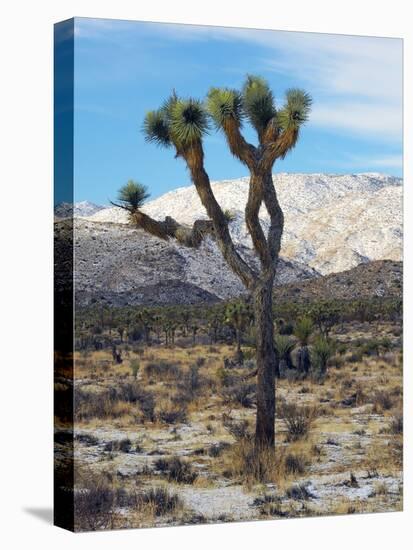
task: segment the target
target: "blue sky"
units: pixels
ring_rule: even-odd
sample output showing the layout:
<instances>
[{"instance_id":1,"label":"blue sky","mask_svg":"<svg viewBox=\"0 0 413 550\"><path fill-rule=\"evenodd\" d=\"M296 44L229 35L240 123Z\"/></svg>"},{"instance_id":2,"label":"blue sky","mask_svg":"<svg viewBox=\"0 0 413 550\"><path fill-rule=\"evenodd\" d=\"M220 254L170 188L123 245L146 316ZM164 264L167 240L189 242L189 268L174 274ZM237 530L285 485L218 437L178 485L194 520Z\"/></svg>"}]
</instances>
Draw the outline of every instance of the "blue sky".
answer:
<instances>
[{"instance_id":1,"label":"blue sky","mask_svg":"<svg viewBox=\"0 0 413 550\"><path fill-rule=\"evenodd\" d=\"M183 161L174 159L173 152L145 142L141 129L145 113L160 106L174 87L181 96L205 97L210 86L241 87L246 73L259 74L269 81L279 106L283 104L283 93L290 87L304 87L313 97L314 103L310 121L304 128L299 144L287 158L275 165L274 172L320 172L337 173L382 172L402 176L402 41L397 39L239 29L76 18L74 27L75 45L75 118L74 151L75 200L89 200L103 205L115 198L117 189L130 178L147 184L153 198L177 187L191 184ZM211 180L230 179L247 175L244 167L229 154L222 136L213 129L205 140L206 164ZM254 132L246 126L246 138L255 142Z\"/></svg>"}]
</instances>

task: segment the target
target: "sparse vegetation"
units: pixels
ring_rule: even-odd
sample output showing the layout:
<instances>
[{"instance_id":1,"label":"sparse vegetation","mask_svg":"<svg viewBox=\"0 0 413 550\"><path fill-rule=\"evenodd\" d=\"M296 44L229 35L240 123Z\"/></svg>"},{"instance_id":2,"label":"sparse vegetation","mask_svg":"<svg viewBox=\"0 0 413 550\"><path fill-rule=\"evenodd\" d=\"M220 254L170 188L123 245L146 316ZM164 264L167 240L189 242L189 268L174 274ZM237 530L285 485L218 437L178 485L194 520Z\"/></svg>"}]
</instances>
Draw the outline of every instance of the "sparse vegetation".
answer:
<instances>
[{"instance_id":1,"label":"sparse vegetation","mask_svg":"<svg viewBox=\"0 0 413 550\"><path fill-rule=\"evenodd\" d=\"M211 339L211 312L206 308L174 308L147 310L142 317L131 308L115 310L102 325L100 316L83 314L82 327L98 322L101 347L97 350L93 339L82 341L82 349L76 352L76 377L83 382L75 388L75 414L77 430L74 446L94 473L83 476L76 485L83 491L78 503L85 512L78 522L78 529L85 530L119 526L124 520L117 514L120 507L133 525L181 522L209 521L209 516L186 508L181 491L202 491L203 496L219 494L221 485L241 492L244 497L234 496L238 506L244 506L242 498L248 498L255 517L291 517L352 510L398 509L403 493L393 484L401 482L402 442L401 334L394 336L398 324L393 321L359 322L356 307L350 320L348 305L338 323L329 329L328 341L337 343L329 355L322 385L313 375L319 365L312 354L309 374L299 374L297 353L306 341L310 354L321 336L316 323L310 329L299 325L308 314L304 308L284 307L279 317L294 328L281 336L287 344L288 361L287 376L279 378L275 429L277 446L274 452L255 453L253 435L256 406L256 367L249 332L254 326L247 326L242 340L243 364L234 361L235 333L225 321L225 306L217 304L211 310L221 323ZM367 483L370 488L363 507L345 498L346 491L352 489L351 472L361 488ZM170 333L167 346L162 330L158 339L156 324L166 317L176 318L173 348ZM142 318L151 323L150 343L146 344L144 326L139 341L130 342L131 328ZM323 501L322 473L333 477L327 491L338 493L331 507ZM57 446L70 444L70 434L62 430L56 433ZM113 338L123 360L120 365L112 361ZM197 324L197 341L194 345L191 326ZM317 490L317 499L307 483L310 477ZM119 340L118 326L125 327L122 344ZM139 363L136 380L132 370L134 361ZM99 511L95 523L91 511L95 505ZM231 520L231 514L222 512L223 521ZM381 345L387 338L391 339L391 348ZM366 349L378 349L379 353L365 353ZM265 489L272 484L277 488L276 492ZM66 384L56 386L66 393ZM99 457L98 462L90 462L89 457ZM346 455L346 466L338 458ZM375 345L366 346L371 337Z\"/></svg>"},{"instance_id":2,"label":"sparse vegetation","mask_svg":"<svg viewBox=\"0 0 413 550\"><path fill-rule=\"evenodd\" d=\"M315 406L297 405L296 403L288 402L281 402L278 407L277 412L284 422L288 430L287 440L292 441L307 437L313 424L319 413L317 408Z\"/></svg>"}]
</instances>

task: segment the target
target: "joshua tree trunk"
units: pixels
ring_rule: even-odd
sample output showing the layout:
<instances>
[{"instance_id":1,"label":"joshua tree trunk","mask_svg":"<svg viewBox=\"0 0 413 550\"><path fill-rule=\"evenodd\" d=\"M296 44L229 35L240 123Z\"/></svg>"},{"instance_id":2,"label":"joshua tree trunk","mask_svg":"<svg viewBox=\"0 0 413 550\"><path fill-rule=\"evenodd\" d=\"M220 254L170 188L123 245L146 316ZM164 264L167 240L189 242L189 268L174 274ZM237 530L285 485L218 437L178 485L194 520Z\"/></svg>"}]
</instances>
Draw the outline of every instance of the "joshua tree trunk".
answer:
<instances>
[{"instance_id":1,"label":"joshua tree trunk","mask_svg":"<svg viewBox=\"0 0 413 550\"><path fill-rule=\"evenodd\" d=\"M273 446L275 437L275 376L277 360L274 345L273 330L272 307L272 292L274 273L269 273L264 279L259 281L253 292L253 299L256 333L257 390L257 407L255 441L257 448Z\"/></svg>"}]
</instances>

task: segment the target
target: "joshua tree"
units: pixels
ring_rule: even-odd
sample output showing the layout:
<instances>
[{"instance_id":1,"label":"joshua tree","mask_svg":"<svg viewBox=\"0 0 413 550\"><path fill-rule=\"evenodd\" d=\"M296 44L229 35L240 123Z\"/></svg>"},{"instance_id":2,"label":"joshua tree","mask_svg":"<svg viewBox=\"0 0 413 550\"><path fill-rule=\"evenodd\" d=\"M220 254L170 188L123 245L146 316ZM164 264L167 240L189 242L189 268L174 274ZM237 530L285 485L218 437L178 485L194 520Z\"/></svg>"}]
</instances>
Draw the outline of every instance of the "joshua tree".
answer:
<instances>
[{"instance_id":1,"label":"joshua tree","mask_svg":"<svg viewBox=\"0 0 413 550\"><path fill-rule=\"evenodd\" d=\"M237 349L236 358L237 362L242 363L243 359L243 355L241 347L242 334L251 320L251 314L246 304L242 301L239 301L228 304L225 311L225 322L233 328L235 333Z\"/></svg>"},{"instance_id":2,"label":"joshua tree","mask_svg":"<svg viewBox=\"0 0 413 550\"><path fill-rule=\"evenodd\" d=\"M297 368L300 373L307 375L311 367L311 359L308 347L308 341L313 331L314 327L312 320L308 317L303 317L297 320L294 330L294 335L299 339L300 346L297 353Z\"/></svg>"},{"instance_id":3,"label":"joshua tree","mask_svg":"<svg viewBox=\"0 0 413 550\"><path fill-rule=\"evenodd\" d=\"M138 314L138 318L144 329L145 339L146 346L147 345L149 345L151 340L150 338L150 334L153 327L153 316L151 312L151 311L146 308L143 308Z\"/></svg>"},{"instance_id":4,"label":"joshua tree","mask_svg":"<svg viewBox=\"0 0 413 550\"><path fill-rule=\"evenodd\" d=\"M225 88L211 88L205 103L192 98L182 99L174 92L159 110L147 113L144 124L147 141L174 149L176 158L184 160L209 220L196 220L192 228L184 227L169 217L162 221L157 221L144 214L130 202L126 200L126 207L130 213L131 221L145 230L164 239L175 238L185 245L197 247L206 233L213 235L228 265L252 294L256 329L257 391L257 411L255 439L257 449L274 445L275 396L275 383L274 376L276 360L273 336L272 301L273 285L281 243L284 221L272 178L272 169L276 160L283 157L296 145L301 125L307 120L312 98L306 93L295 88L286 92L286 101L283 108L276 110L273 94L266 81L258 77L248 76L241 91ZM229 229L228 219L215 197L204 164L203 136L208 132L210 118L219 131L223 131L231 153L245 165L250 174L249 193L245 211L246 224L260 263L259 268L248 264L235 247ZM254 146L246 141L240 130L245 118L256 131L258 136L258 145ZM266 236L259 220L259 211L263 203L270 215L270 227Z\"/></svg>"},{"instance_id":5,"label":"joshua tree","mask_svg":"<svg viewBox=\"0 0 413 550\"><path fill-rule=\"evenodd\" d=\"M294 342L290 337L285 335L277 334L275 337L275 345L279 360L279 376L284 377L286 373L287 369L292 368L291 353L294 347Z\"/></svg>"},{"instance_id":6,"label":"joshua tree","mask_svg":"<svg viewBox=\"0 0 413 550\"><path fill-rule=\"evenodd\" d=\"M334 346L333 342L329 340L324 336L320 335L316 340L313 345L311 351L312 361L316 370L315 375L320 381L324 380L327 370L327 363L330 358L334 352Z\"/></svg>"}]
</instances>

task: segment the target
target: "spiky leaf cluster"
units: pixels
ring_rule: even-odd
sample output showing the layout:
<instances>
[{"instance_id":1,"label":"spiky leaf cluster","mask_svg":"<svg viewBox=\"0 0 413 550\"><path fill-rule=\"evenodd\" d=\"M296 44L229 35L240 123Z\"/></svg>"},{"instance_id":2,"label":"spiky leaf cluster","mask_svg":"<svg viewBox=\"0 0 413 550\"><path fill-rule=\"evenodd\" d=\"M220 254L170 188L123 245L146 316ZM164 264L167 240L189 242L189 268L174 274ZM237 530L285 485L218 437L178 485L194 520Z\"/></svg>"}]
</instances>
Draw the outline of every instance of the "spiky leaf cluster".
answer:
<instances>
[{"instance_id":1,"label":"spiky leaf cluster","mask_svg":"<svg viewBox=\"0 0 413 550\"><path fill-rule=\"evenodd\" d=\"M243 108L249 120L259 134L266 129L269 122L276 114L274 98L267 82L263 78L249 75L244 85L242 93L243 103Z\"/></svg>"},{"instance_id":2,"label":"spiky leaf cluster","mask_svg":"<svg viewBox=\"0 0 413 550\"><path fill-rule=\"evenodd\" d=\"M132 181L134 180L130 180L119 189L117 198L118 202L117 206L119 206L132 213L137 211L140 207L141 208L146 200L150 195L147 190L146 186L138 182Z\"/></svg>"},{"instance_id":3,"label":"spiky leaf cluster","mask_svg":"<svg viewBox=\"0 0 413 550\"><path fill-rule=\"evenodd\" d=\"M283 109L278 112L277 118L279 126L284 130L298 130L300 126L308 120L309 115L311 108L312 100L310 95L304 91L299 89L291 89L286 92L286 104Z\"/></svg>"},{"instance_id":4,"label":"spiky leaf cluster","mask_svg":"<svg viewBox=\"0 0 413 550\"><path fill-rule=\"evenodd\" d=\"M314 327L312 319L308 317L302 317L297 320L294 330L294 334L303 345L307 345L309 339L314 329Z\"/></svg>"},{"instance_id":5,"label":"spiky leaf cluster","mask_svg":"<svg viewBox=\"0 0 413 550\"><path fill-rule=\"evenodd\" d=\"M179 99L172 103L169 110L169 126L170 136L173 142L179 147L184 146L188 146L201 139L208 132L208 123L207 114L201 102L198 100L190 98L185 100Z\"/></svg>"},{"instance_id":6,"label":"spiky leaf cluster","mask_svg":"<svg viewBox=\"0 0 413 550\"><path fill-rule=\"evenodd\" d=\"M173 144L178 148L186 147L201 139L208 129L208 123L207 114L203 105L200 101L191 98L187 99L180 99L174 91L159 110L148 112L145 118L143 130L146 136L147 142L154 142L162 146L169 146Z\"/></svg>"},{"instance_id":7,"label":"spiky leaf cluster","mask_svg":"<svg viewBox=\"0 0 413 550\"><path fill-rule=\"evenodd\" d=\"M151 111L146 114L144 121L143 129L146 139L146 141L154 143L161 146L167 147L171 145L171 142L169 132L169 127L167 117L164 111L162 109L155 111Z\"/></svg>"},{"instance_id":8,"label":"spiky leaf cluster","mask_svg":"<svg viewBox=\"0 0 413 550\"><path fill-rule=\"evenodd\" d=\"M218 129L222 127L226 121L232 118L240 122L244 115L242 104L242 96L238 91L226 88L211 88L208 94L206 103L208 112Z\"/></svg>"},{"instance_id":9,"label":"spiky leaf cluster","mask_svg":"<svg viewBox=\"0 0 413 550\"><path fill-rule=\"evenodd\" d=\"M292 339L288 336L279 334L276 334L274 340L275 345L277 352L279 355L280 359L286 359L294 347L294 343Z\"/></svg>"}]
</instances>

